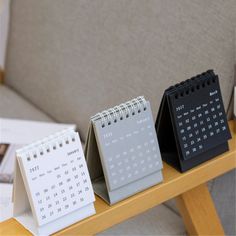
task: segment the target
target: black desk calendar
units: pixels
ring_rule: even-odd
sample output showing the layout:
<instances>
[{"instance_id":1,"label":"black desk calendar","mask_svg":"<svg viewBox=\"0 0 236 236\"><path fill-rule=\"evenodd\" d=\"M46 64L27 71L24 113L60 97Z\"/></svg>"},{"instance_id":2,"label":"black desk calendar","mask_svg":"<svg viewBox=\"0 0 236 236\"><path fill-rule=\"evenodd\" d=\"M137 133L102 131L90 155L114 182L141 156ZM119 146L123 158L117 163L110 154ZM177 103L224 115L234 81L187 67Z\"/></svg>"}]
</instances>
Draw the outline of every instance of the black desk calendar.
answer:
<instances>
[{"instance_id":1,"label":"black desk calendar","mask_svg":"<svg viewBox=\"0 0 236 236\"><path fill-rule=\"evenodd\" d=\"M169 88L165 91L162 100L156 122L156 129L163 160L182 172L183 172L228 150L228 141L231 137L227 121L222 99L218 76L214 72L213 70L206 71L208 72L203 73Z\"/></svg>"}]
</instances>

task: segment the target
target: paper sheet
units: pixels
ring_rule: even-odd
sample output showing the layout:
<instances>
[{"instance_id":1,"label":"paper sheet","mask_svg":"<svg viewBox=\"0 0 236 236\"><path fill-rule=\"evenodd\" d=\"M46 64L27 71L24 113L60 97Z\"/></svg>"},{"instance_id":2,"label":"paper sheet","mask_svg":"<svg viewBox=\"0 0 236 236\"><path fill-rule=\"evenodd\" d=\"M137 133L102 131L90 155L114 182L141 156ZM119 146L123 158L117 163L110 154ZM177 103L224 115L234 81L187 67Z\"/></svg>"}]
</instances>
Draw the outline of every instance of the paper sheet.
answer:
<instances>
[{"instance_id":1,"label":"paper sheet","mask_svg":"<svg viewBox=\"0 0 236 236\"><path fill-rule=\"evenodd\" d=\"M55 123L41 122L25 120L9 119L0 118L0 143L13 144L28 144L44 137L52 134L56 132L60 131L64 129L71 128L75 129L77 125L71 124L63 124Z\"/></svg>"},{"instance_id":2,"label":"paper sheet","mask_svg":"<svg viewBox=\"0 0 236 236\"><path fill-rule=\"evenodd\" d=\"M8 119L0 118L0 144L10 144L4 154L3 159L1 156L0 169L0 182L12 182L13 173L14 171L15 153L17 149L36 140L43 138L56 132L60 131L64 129L71 128L75 130L76 126L73 124L63 124L43 122L31 121L26 120Z\"/></svg>"},{"instance_id":3,"label":"paper sheet","mask_svg":"<svg viewBox=\"0 0 236 236\"><path fill-rule=\"evenodd\" d=\"M13 181L13 177L15 162L15 154L16 150L23 146L22 145L16 144L10 144L5 154L0 166L0 182L2 182L9 183Z\"/></svg>"},{"instance_id":4,"label":"paper sheet","mask_svg":"<svg viewBox=\"0 0 236 236\"><path fill-rule=\"evenodd\" d=\"M4 184L0 183L0 222L1 222L10 218L13 216L13 204L11 200L12 199L12 195L13 185L11 184Z\"/></svg>"}]
</instances>

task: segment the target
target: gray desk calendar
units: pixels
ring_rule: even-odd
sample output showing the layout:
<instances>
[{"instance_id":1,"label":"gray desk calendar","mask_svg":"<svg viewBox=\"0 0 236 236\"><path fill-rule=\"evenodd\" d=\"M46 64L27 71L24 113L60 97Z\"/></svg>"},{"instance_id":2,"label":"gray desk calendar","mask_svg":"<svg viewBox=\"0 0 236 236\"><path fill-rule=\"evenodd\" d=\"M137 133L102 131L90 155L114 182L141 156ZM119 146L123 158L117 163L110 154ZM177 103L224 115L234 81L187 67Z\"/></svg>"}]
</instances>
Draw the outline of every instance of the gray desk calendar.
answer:
<instances>
[{"instance_id":1,"label":"gray desk calendar","mask_svg":"<svg viewBox=\"0 0 236 236\"><path fill-rule=\"evenodd\" d=\"M95 193L101 197L111 205L134 194L161 182L163 178L162 175L162 163L160 153L149 101L148 103L142 96L125 103L97 114L91 118L85 149L85 154L93 186Z\"/></svg>"}]
</instances>

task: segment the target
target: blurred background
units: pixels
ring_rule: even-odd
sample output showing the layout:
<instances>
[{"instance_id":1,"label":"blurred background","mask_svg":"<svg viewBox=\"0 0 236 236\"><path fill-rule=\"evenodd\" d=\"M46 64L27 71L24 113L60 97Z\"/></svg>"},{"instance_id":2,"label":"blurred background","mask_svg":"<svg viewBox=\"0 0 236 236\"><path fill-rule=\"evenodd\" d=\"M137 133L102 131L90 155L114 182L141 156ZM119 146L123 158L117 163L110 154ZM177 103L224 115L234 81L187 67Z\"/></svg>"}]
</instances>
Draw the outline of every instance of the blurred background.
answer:
<instances>
[{"instance_id":1,"label":"blurred background","mask_svg":"<svg viewBox=\"0 0 236 236\"><path fill-rule=\"evenodd\" d=\"M96 113L102 110L143 94L151 102L154 120L155 120L164 90L169 86L192 77L209 69L213 69L219 75L224 104L228 119L233 119L233 93L235 84L236 52L236 4L235 0L205 0L198 1L149 0L145 1L137 0L106 1L74 0L0 0L0 60L1 74L5 76L0 87L0 117L37 121L71 123L76 124L83 142L86 138L89 118ZM186 234L181 217L173 201L170 201L139 216L129 220L102 233L106 235L112 234L120 235L137 234L182 235ZM236 235L235 224L236 220L235 195L236 189L235 170L209 182L209 187L227 235Z\"/></svg>"}]
</instances>

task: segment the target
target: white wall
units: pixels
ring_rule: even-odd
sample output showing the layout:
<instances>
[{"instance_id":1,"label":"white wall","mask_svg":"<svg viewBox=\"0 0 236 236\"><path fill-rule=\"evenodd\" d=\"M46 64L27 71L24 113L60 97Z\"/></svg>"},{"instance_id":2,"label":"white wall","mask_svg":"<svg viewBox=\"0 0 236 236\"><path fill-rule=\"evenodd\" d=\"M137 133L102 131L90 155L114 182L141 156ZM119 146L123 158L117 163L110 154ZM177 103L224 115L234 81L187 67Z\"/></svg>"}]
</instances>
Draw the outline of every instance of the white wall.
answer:
<instances>
[{"instance_id":1,"label":"white wall","mask_svg":"<svg viewBox=\"0 0 236 236\"><path fill-rule=\"evenodd\" d=\"M0 67L3 68L4 68L5 60L6 44L7 42L7 37L9 21L9 8L10 0L0 0Z\"/></svg>"}]
</instances>

